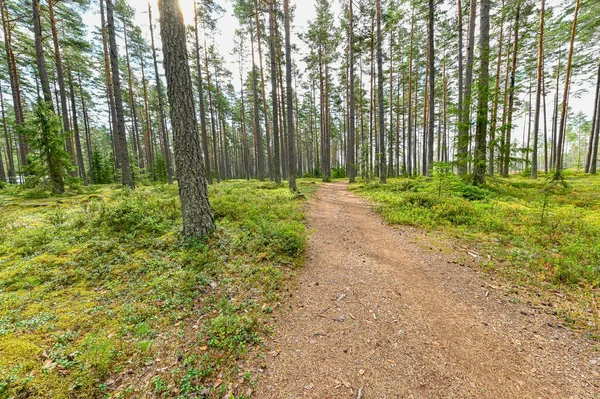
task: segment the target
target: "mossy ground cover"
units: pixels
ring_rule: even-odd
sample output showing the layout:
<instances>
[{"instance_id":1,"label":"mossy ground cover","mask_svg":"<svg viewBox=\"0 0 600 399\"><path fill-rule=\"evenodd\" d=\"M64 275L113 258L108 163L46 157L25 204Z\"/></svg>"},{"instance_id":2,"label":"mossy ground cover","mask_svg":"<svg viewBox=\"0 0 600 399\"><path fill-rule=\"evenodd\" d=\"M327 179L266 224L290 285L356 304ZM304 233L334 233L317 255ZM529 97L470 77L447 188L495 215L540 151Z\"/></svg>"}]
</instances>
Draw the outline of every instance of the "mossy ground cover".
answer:
<instances>
[{"instance_id":1,"label":"mossy ground cover","mask_svg":"<svg viewBox=\"0 0 600 399\"><path fill-rule=\"evenodd\" d=\"M181 218L176 186L139 187L135 191L99 186L57 197L47 197L44 193L7 187L0 191L0 398L77 398L140 397L140 392L154 391L155 397L191 398L208 389L220 398L233 386L224 382L241 372L236 365L237 358L257 345L268 327L267 319L301 261L307 233L304 223L303 202L284 187L269 183L234 181L210 186L210 197L218 228L208 240L185 243L180 236ZM315 181L300 180L300 190L306 193L315 190Z\"/></svg>"},{"instance_id":2,"label":"mossy ground cover","mask_svg":"<svg viewBox=\"0 0 600 399\"><path fill-rule=\"evenodd\" d=\"M514 176L508 179L489 178L485 187L474 187L451 175L438 171L432 177L390 179L384 186L374 183L353 185L350 189L372 200L388 223L419 226L459 240L469 247L478 249L481 266L492 272L501 274L517 286L527 286L552 297L560 303L556 311L564 320L565 324L585 328L592 336L598 336L600 325L598 306L600 280L600 177L568 172L564 175L567 186L552 183L551 176L543 176L537 180L522 176Z\"/></svg>"}]
</instances>

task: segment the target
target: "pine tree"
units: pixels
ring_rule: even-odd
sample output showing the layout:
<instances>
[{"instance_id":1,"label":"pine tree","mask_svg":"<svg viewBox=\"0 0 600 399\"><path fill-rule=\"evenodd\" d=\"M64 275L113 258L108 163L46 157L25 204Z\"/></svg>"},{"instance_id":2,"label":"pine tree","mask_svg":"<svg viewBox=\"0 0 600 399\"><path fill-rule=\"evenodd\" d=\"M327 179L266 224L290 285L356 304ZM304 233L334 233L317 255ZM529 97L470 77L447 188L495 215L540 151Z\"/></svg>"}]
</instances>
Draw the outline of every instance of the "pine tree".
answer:
<instances>
[{"instance_id":1,"label":"pine tree","mask_svg":"<svg viewBox=\"0 0 600 399\"><path fill-rule=\"evenodd\" d=\"M122 184L133 189L134 185L131 169L127 145L124 114L122 98L118 57L118 51L116 41L116 35L114 21L114 9L113 0L106 0L107 8L107 31L109 40L112 83L113 83L115 108L117 121L116 126L116 140L118 143L118 152L117 156L120 161L120 165L122 176Z\"/></svg>"},{"instance_id":2,"label":"pine tree","mask_svg":"<svg viewBox=\"0 0 600 399\"><path fill-rule=\"evenodd\" d=\"M176 0L159 0L161 35L163 48L165 72L173 131L176 167L181 203L183 223L183 233L188 238L201 238L215 229L214 219L208 198L208 192L202 162L202 154L198 137L198 128L194 107L192 82L189 67L183 16Z\"/></svg>"}]
</instances>

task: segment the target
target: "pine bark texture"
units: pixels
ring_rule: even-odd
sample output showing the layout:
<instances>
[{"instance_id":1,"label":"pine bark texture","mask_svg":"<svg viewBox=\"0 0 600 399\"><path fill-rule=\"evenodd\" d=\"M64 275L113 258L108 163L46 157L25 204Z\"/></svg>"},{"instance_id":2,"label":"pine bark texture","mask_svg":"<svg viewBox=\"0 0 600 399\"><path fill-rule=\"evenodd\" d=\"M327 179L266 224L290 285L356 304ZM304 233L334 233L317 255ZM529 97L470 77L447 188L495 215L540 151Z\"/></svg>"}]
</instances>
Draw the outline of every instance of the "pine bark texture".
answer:
<instances>
[{"instance_id":1,"label":"pine bark texture","mask_svg":"<svg viewBox=\"0 0 600 399\"><path fill-rule=\"evenodd\" d=\"M177 0L160 0L159 5L161 33L168 98L171 105L170 111L173 133L173 140L178 183L181 202L184 235L189 238L201 238L215 229L214 219L210 206L206 181L204 175L204 168L202 164L202 153L197 133L198 129L194 105L192 84L188 61L185 28L181 11Z\"/></svg>"}]
</instances>

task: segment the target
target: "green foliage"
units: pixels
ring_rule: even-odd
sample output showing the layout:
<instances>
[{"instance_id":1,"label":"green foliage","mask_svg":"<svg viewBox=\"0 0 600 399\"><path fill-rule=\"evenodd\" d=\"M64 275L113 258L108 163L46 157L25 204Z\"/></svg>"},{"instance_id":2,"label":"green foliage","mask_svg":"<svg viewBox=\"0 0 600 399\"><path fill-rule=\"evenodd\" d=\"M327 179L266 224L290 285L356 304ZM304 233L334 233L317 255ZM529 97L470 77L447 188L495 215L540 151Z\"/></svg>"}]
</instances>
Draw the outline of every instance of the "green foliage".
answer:
<instances>
[{"instance_id":1,"label":"green foliage","mask_svg":"<svg viewBox=\"0 0 600 399\"><path fill-rule=\"evenodd\" d=\"M595 194L600 190L600 180L594 176L586 176L565 172L559 175L549 176L549 180L532 180L527 178L497 179L485 187L476 187L466 184L452 175L441 173L436 170L433 179L419 178L414 180L402 179L392 179L387 185L367 184L356 186L353 189L374 200L387 221L392 223L405 224L441 229L476 242L478 246L486 248L498 258L508 260L505 272L510 276L537 284L541 282L552 284L587 284L593 287L600 287L600 248L597 241L600 234L600 205Z\"/></svg>"},{"instance_id":2,"label":"green foliage","mask_svg":"<svg viewBox=\"0 0 600 399\"><path fill-rule=\"evenodd\" d=\"M331 177L334 179L342 178L346 178L346 169L344 166L340 166L338 167L332 167L331 170Z\"/></svg>"},{"instance_id":3,"label":"green foliage","mask_svg":"<svg viewBox=\"0 0 600 399\"><path fill-rule=\"evenodd\" d=\"M157 153L155 156L154 165L154 169L155 181L165 183L168 181L167 169L165 160L161 153Z\"/></svg>"},{"instance_id":4,"label":"green foliage","mask_svg":"<svg viewBox=\"0 0 600 399\"><path fill-rule=\"evenodd\" d=\"M204 379L215 378L215 373L225 373L234 357L259 341L259 334L266 332L265 321L279 300L280 290L300 262L307 235L301 203L287 188L271 183L233 181L209 187L218 228L214 235L201 242L185 243L180 235L181 221L176 186L159 185L119 191L96 187L94 194L62 197L59 203L45 199L27 199L24 191L19 192L19 200L4 207L0 225L0 397L38 397L71 398L76 391L79 397L98 397L106 386L103 382L117 370L138 372L168 342L186 350L186 363L181 370L151 378L147 389L170 398L164 387L177 386L184 397L201 392ZM316 184L299 180L300 187L306 192L314 189ZM198 329L183 329L175 326L199 323ZM199 349L200 345L210 347L209 354Z\"/></svg>"},{"instance_id":5,"label":"green foliage","mask_svg":"<svg viewBox=\"0 0 600 399\"><path fill-rule=\"evenodd\" d=\"M27 167L27 172L36 177L29 183L40 184L46 184L50 186L53 192L59 194L64 191L64 179L67 170L71 170L70 157L64 149L65 141L69 134L62 132L60 118L51 110L46 102L39 98L34 110L33 117L29 119L28 127L24 130L28 140L28 144L33 151L29 155L29 164ZM48 176L50 181L46 182Z\"/></svg>"},{"instance_id":6,"label":"green foliage","mask_svg":"<svg viewBox=\"0 0 600 399\"><path fill-rule=\"evenodd\" d=\"M114 173L112 157L108 154L104 154L98 150L94 150L92 153L92 164L94 179L94 184L107 184L114 183Z\"/></svg>"},{"instance_id":7,"label":"green foliage","mask_svg":"<svg viewBox=\"0 0 600 399\"><path fill-rule=\"evenodd\" d=\"M212 319L209 324L207 334L209 337L208 344L213 347L223 350L234 351L239 350L243 350L247 344L258 343L259 341L258 336L253 332L255 322L252 318L235 314L222 314Z\"/></svg>"}]
</instances>

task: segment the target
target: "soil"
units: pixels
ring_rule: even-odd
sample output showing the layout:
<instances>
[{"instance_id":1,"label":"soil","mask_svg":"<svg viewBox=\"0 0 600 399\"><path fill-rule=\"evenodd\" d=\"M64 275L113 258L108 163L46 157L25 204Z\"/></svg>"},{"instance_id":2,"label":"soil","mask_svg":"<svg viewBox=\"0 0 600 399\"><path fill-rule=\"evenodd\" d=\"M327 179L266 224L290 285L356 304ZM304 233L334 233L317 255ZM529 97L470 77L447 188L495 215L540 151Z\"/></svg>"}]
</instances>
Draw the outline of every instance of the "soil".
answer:
<instances>
[{"instance_id":1,"label":"soil","mask_svg":"<svg viewBox=\"0 0 600 399\"><path fill-rule=\"evenodd\" d=\"M262 399L325 398L582 398L600 398L600 352L581 333L562 327L556 317L522 303L510 303L498 288L489 282L491 277L475 268L463 267L458 259L464 255L436 248L425 232L412 228L387 226L366 201L349 192L343 182L323 185L310 201L309 222L312 233L308 246L306 262L290 301L276 313L275 333L267 344L267 355L256 367L260 375L253 397Z\"/></svg>"}]
</instances>

